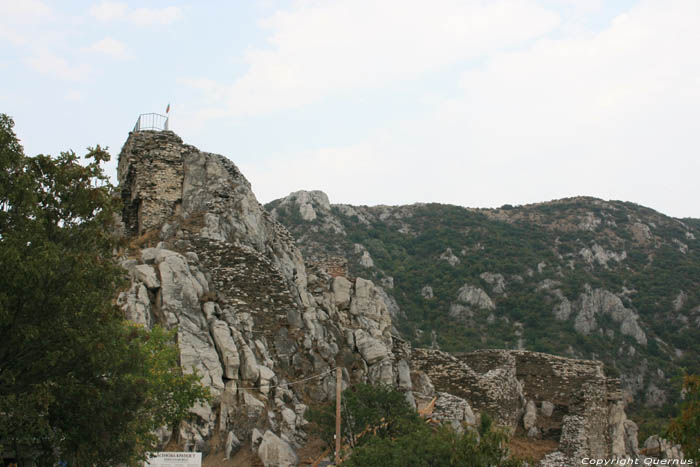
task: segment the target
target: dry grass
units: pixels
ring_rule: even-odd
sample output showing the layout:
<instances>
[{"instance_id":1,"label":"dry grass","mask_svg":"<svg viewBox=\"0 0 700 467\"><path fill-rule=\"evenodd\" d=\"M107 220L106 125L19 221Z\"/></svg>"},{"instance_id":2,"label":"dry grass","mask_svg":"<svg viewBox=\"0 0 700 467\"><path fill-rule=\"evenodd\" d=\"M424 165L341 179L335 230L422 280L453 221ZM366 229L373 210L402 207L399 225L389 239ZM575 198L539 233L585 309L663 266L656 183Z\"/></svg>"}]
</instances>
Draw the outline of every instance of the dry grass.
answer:
<instances>
[{"instance_id":1,"label":"dry grass","mask_svg":"<svg viewBox=\"0 0 700 467\"><path fill-rule=\"evenodd\" d=\"M228 460L224 459L223 453L211 454L204 459L202 463L202 467L263 467L263 464L260 460L257 455L253 453L248 445L244 445L239 450L239 451Z\"/></svg>"},{"instance_id":2,"label":"dry grass","mask_svg":"<svg viewBox=\"0 0 700 467\"><path fill-rule=\"evenodd\" d=\"M310 437L306 444L297 451L300 466L310 466L325 452L325 443L320 438Z\"/></svg>"},{"instance_id":3,"label":"dry grass","mask_svg":"<svg viewBox=\"0 0 700 467\"><path fill-rule=\"evenodd\" d=\"M129 249L134 250L141 249L147 247L155 247L160 240L159 237L159 230L153 229L133 239L129 243Z\"/></svg>"},{"instance_id":4,"label":"dry grass","mask_svg":"<svg viewBox=\"0 0 700 467\"><path fill-rule=\"evenodd\" d=\"M558 444L555 440L541 440L528 438L512 437L510 443L510 450L513 455L519 458L532 460L538 463L547 454L557 450Z\"/></svg>"}]
</instances>

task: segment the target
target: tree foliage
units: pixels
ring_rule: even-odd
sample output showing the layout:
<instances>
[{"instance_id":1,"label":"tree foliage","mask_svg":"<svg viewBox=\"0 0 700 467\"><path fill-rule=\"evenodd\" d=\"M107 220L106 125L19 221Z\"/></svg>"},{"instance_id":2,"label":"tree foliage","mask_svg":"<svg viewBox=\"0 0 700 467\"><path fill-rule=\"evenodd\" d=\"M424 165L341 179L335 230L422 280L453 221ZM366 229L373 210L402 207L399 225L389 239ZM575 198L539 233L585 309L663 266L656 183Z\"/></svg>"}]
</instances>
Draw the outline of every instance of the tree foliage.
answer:
<instances>
[{"instance_id":1,"label":"tree foliage","mask_svg":"<svg viewBox=\"0 0 700 467\"><path fill-rule=\"evenodd\" d=\"M403 394L389 386L379 385L358 384L346 389L342 396L342 427L343 443L350 448L349 457L342 464L349 466L377 467L406 466L481 466L490 465L506 467L523 465L520 461L510 457L507 445L508 437L506 433L492 426L488 416L484 416L482 425L478 433L471 428L460 434L447 426L436 427L428 424L409 406ZM321 438L332 448L335 426L334 403L319 409L310 411L309 420L314 422Z\"/></svg>"},{"instance_id":2,"label":"tree foliage","mask_svg":"<svg viewBox=\"0 0 700 467\"><path fill-rule=\"evenodd\" d=\"M681 412L679 416L672 421L669 427L669 434L671 438L682 445L686 458L693 459L700 459L700 375L687 375L684 377L683 388L685 392L685 397L681 407Z\"/></svg>"},{"instance_id":3,"label":"tree foliage","mask_svg":"<svg viewBox=\"0 0 700 467\"><path fill-rule=\"evenodd\" d=\"M411 430L411 426L420 422L416 413L410 407L401 393L388 386L382 385L356 384L350 387L343 392L341 399L341 432L344 438L352 445L360 444L370 437L360 436L367 429L371 429L374 435L382 437L389 436L396 436ZM311 409L309 413L309 420L316 423L320 437L330 446L334 446L335 424L335 402L316 409Z\"/></svg>"},{"instance_id":4,"label":"tree foliage","mask_svg":"<svg viewBox=\"0 0 700 467\"><path fill-rule=\"evenodd\" d=\"M408 465L423 467L441 466L470 467L496 466L501 467L515 467L522 466L523 462L510 456L507 446L508 436L502 431L492 429L480 435L473 431L457 432L450 427L444 426L433 428L423 424L416 426L415 430L394 439L385 437L373 437L365 444L355 449L348 461L343 464L349 467L399 467Z\"/></svg>"},{"instance_id":5,"label":"tree foliage","mask_svg":"<svg viewBox=\"0 0 700 467\"><path fill-rule=\"evenodd\" d=\"M69 459L73 465L113 465L120 462L134 464L146 450L155 448L154 429L181 419L195 402L206 400L207 394L195 375L183 375L178 365L178 354L171 334L157 328L151 331L128 324L114 302L118 289L124 285L124 272L112 258L116 240L111 233L113 217L119 203L112 195L112 188L101 168L101 163L109 160L109 154L99 146L89 149L84 166L73 152L66 152L55 158L43 155L27 158L13 131L13 120L0 114L0 268L3 272L0 276L0 451L12 451L23 457L32 457L40 465L53 465L57 459Z\"/></svg>"}]
</instances>

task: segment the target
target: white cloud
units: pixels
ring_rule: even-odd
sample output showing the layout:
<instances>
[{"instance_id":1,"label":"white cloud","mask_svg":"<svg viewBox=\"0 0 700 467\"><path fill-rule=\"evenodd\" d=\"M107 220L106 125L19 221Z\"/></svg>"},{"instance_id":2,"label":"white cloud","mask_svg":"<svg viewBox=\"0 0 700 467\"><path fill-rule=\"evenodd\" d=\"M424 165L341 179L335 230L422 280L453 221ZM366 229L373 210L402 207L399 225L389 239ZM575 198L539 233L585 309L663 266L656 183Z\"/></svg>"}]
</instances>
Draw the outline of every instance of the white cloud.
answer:
<instances>
[{"instance_id":1,"label":"white cloud","mask_svg":"<svg viewBox=\"0 0 700 467\"><path fill-rule=\"evenodd\" d=\"M125 44L118 40L109 37L100 40L92 44L88 49L89 50L97 53L106 55L116 59L125 59L129 57L129 53Z\"/></svg>"},{"instance_id":2,"label":"white cloud","mask_svg":"<svg viewBox=\"0 0 700 467\"><path fill-rule=\"evenodd\" d=\"M263 202L278 198L300 189L320 189L327 192L333 197L332 202L351 201L355 204L366 202L363 191L365 187L381 180L389 180L392 174L392 169L385 158L370 144L359 144L345 147L330 147L306 152L295 157L282 157L260 164L253 164L242 167L243 172L252 180L254 190ZM393 181L391 185L396 185Z\"/></svg>"},{"instance_id":3,"label":"white cloud","mask_svg":"<svg viewBox=\"0 0 700 467\"><path fill-rule=\"evenodd\" d=\"M71 64L63 58L48 51L42 51L24 60L26 64L36 71L68 81L83 81L91 74L92 68L86 64Z\"/></svg>"},{"instance_id":4,"label":"white cloud","mask_svg":"<svg viewBox=\"0 0 700 467\"><path fill-rule=\"evenodd\" d=\"M383 86L395 80L409 79L418 75L509 48L546 33L559 24L559 16L529 0L437 0L429 3L417 0L384 0L322 1L298 1L293 10L277 12L262 23L270 31L269 48L249 50L246 55L247 72L229 86L224 104L230 114L262 114L303 105L340 91L357 88Z\"/></svg>"},{"instance_id":5,"label":"white cloud","mask_svg":"<svg viewBox=\"0 0 700 467\"><path fill-rule=\"evenodd\" d=\"M20 1L12 0L0 0L0 14L3 18L18 22L34 21L38 18L44 18L50 15L52 11L50 7L40 0L24 0Z\"/></svg>"},{"instance_id":6,"label":"white cloud","mask_svg":"<svg viewBox=\"0 0 700 467\"><path fill-rule=\"evenodd\" d=\"M51 18L52 13L52 9L42 1L38 0L0 0L0 39L4 39L16 45L25 45L31 38L28 32L28 28L35 26Z\"/></svg>"},{"instance_id":7,"label":"white cloud","mask_svg":"<svg viewBox=\"0 0 700 467\"><path fill-rule=\"evenodd\" d=\"M572 8L576 13L590 12L594 11L599 10L603 7L604 1L602 0L548 0L554 5L558 5Z\"/></svg>"},{"instance_id":8,"label":"white cloud","mask_svg":"<svg viewBox=\"0 0 700 467\"><path fill-rule=\"evenodd\" d=\"M169 6L171 7L157 8L137 8L130 13L130 19L133 23L144 26L153 25L165 25L170 24L182 18L183 14L181 7Z\"/></svg>"},{"instance_id":9,"label":"white cloud","mask_svg":"<svg viewBox=\"0 0 700 467\"><path fill-rule=\"evenodd\" d=\"M71 90L66 93L64 97L66 101L73 102L82 102L86 100L86 96L82 91L76 90Z\"/></svg>"},{"instance_id":10,"label":"white cloud","mask_svg":"<svg viewBox=\"0 0 700 467\"><path fill-rule=\"evenodd\" d=\"M125 20L140 26L165 25L170 24L182 18L183 15L182 8L175 6L171 6L160 8L140 8L130 9L129 5L123 2L104 1L92 7L89 11L92 16L98 20L106 22L121 20Z\"/></svg>"},{"instance_id":11,"label":"white cloud","mask_svg":"<svg viewBox=\"0 0 700 467\"><path fill-rule=\"evenodd\" d=\"M409 123L394 126L363 143L352 145L359 161L351 178L340 171L296 170L293 189L316 188L326 189L334 202L395 203L434 201L473 206L497 206L505 203L520 204L582 194L635 201L674 215L700 215L696 202L700 195L696 178L700 171L697 110L700 106L700 4L696 0L646 1L617 18L601 33L558 39L542 39L523 49L495 54L482 66L462 74L462 94L437 105L432 113ZM281 183L285 172L313 162L306 153L277 168L273 164L254 171ZM270 185L261 197L265 200L282 195L281 188ZM377 160L381 170L373 170ZM342 154L346 148L334 148Z\"/></svg>"},{"instance_id":12,"label":"white cloud","mask_svg":"<svg viewBox=\"0 0 700 467\"><path fill-rule=\"evenodd\" d=\"M100 21L112 21L125 18L128 10L128 5L122 2L104 1L90 8L89 12L91 16Z\"/></svg>"}]
</instances>

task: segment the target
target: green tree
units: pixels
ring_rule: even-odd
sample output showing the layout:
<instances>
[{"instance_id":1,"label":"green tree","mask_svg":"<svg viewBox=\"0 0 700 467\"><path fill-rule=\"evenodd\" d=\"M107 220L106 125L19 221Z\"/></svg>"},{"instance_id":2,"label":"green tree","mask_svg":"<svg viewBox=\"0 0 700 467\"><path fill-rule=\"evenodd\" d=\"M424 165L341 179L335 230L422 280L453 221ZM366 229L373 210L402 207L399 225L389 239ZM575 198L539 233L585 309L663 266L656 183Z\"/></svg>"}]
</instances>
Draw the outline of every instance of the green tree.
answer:
<instances>
[{"instance_id":1,"label":"green tree","mask_svg":"<svg viewBox=\"0 0 700 467\"><path fill-rule=\"evenodd\" d=\"M360 444L370 438L361 434L366 430L376 437L395 436L411 430L411 426L421 423L417 415L408 404L403 394L388 386L382 385L358 384L349 387L342 393L341 420L341 433L350 445ZM335 401L318 409L310 409L308 417L310 421L315 423L320 437L330 446L334 446L335 424Z\"/></svg>"},{"instance_id":2,"label":"green tree","mask_svg":"<svg viewBox=\"0 0 700 467\"><path fill-rule=\"evenodd\" d=\"M98 146L89 150L84 166L73 152L66 152L55 158L42 155L27 158L13 131L13 120L0 114L0 297L0 451L13 451L24 457L32 457L40 465L53 465L57 459L67 459L74 465L113 465L121 462L134 464L157 444L152 431L162 425L177 423L194 403L208 398L196 375L183 375L178 365L178 354L171 334L157 328L151 331L128 324L114 302L118 289L124 286L124 272L114 261L113 252L117 244L111 230L118 203L100 166L110 155Z\"/></svg>"},{"instance_id":3,"label":"green tree","mask_svg":"<svg viewBox=\"0 0 700 467\"><path fill-rule=\"evenodd\" d=\"M508 445L508 437L503 431L492 429L480 435L468 430L461 434L446 426L435 428L424 425L417 425L413 431L402 436L391 438L372 437L368 442L354 449L348 461L343 464L349 467L399 467L408 465L422 467L443 467L447 466L462 467L482 467L487 466L510 467L521 467L523 462L510 456Z\"/></svg>"},{"instance_id":4,"label":"green tree","mask_svg":"<svg viewBox=\"0 0 700 467\"><path fill-rule=\"evenodd\" d=\"M681 406L681 412L679 416L672 421L669 427L669 434L672 439L682 445L686 458L700 460L700 375L686 375L684 378L683 387L685 394L684 400Z\"/></svg>"},{"instance_id":5,"label":"green tree","mask_svg":"<svg viewBox=\"0 0 700 467\"><path fill-rule=\"evenodd\" d=\"M475 467L490 466L513 467L521 466L522 462L510 457L507 433L492 426L490 418L484 413L479 434L469 428L462 434L447 426L434 427L419 417L407 403L403 394L389 386L360 384L350 387L343 392L342 399L344 443L351 448L351 452L345 454L349 456L343 465L368 467L417 466L458 466ZM332 446L335 421L332 404L319 410L310 410L309 420L314 422L322 439Z\"/></svg>"}]
</instances>

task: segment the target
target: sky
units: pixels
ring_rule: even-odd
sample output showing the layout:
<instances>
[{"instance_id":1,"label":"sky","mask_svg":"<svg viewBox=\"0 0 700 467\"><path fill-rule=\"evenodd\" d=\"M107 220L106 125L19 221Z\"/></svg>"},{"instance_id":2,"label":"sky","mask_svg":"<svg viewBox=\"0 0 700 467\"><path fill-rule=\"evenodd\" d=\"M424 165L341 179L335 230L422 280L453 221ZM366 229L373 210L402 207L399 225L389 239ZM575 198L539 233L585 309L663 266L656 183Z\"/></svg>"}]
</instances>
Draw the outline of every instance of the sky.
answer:
<instances>
[{"instance_id":1,"label":"sky","mask_svg":"<svg viewBox=\"0 0 700 467\"><path fill-rule=\"evenodd\" d=\"M13 117L26 154L57 154L68 149L82 154L88 146L107 145L113 157L106 170L114 177L117 155L140 113L170 111L170 127L190 145L231 158L251 182L257 198L264 203L298 190L324 190L332 202L367 205L436 202L475 207L527 204L580 195L635 202L676 217L700 217L700 0L380 0L98 1L0 0L0 111Z\"/></svg>"}]
</instances>

